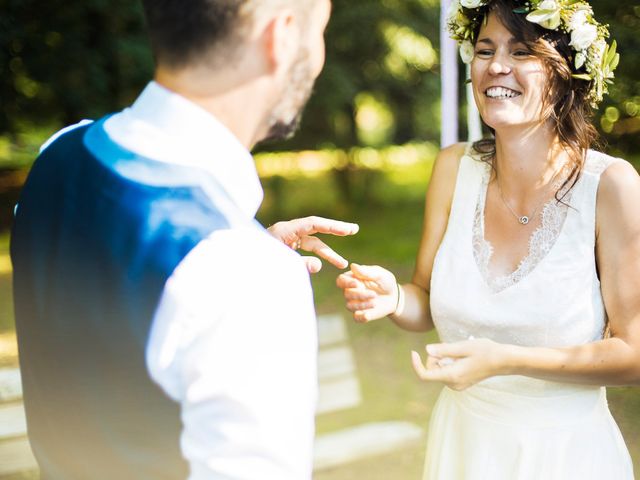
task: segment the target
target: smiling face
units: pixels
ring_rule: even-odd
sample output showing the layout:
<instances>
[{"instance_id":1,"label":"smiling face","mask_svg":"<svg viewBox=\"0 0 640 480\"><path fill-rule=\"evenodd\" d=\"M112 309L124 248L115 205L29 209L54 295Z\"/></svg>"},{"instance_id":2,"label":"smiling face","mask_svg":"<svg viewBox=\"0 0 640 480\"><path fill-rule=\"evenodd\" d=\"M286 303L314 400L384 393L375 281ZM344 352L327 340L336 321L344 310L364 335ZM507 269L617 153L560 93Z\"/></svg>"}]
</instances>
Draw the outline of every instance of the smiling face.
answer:
<instances>
[{"instance_id":1,"label":"smiling face","mask_svg":"<svg viewBox=\"0 0 640 480\"><path fill-rule=\"evenodd\" d=\"M525 44L517 40L514 36L500 21L499 17L493 12L488 15L487 22L481 27L475 47L474 59L471 64L471 77L474 96L483 120L487 125L495 130L515 126L530 126L539 124L545 120L543 116L543 107L548 81L548 74L541 59L533 55Z\"/></svg>"}]
</instances>

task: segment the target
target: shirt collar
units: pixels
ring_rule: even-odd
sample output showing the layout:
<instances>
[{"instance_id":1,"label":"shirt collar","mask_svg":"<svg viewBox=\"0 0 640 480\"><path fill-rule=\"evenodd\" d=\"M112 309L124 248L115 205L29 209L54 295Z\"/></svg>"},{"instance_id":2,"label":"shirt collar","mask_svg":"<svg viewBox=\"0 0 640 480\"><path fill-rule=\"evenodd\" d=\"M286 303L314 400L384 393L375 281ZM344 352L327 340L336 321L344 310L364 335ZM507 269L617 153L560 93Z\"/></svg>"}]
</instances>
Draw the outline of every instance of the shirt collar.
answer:
<instances>
[{"instance_id":1,"label":"shirt collar","mask_svg":"<svg viewBox=\"0 0 640 480\"><path fill-rule=\"evenodd\" d=\"M233 201L246 215L254 217L263 199L263 192L251 154L229 130L210 113L184 97L170 91L155 82L150 82L132 106L109 118L105 124L105 130L111 139L125 148L137 154L156 160L173 164L199 168L211 173L227 192Z\"/></svg>"}]
</instances>

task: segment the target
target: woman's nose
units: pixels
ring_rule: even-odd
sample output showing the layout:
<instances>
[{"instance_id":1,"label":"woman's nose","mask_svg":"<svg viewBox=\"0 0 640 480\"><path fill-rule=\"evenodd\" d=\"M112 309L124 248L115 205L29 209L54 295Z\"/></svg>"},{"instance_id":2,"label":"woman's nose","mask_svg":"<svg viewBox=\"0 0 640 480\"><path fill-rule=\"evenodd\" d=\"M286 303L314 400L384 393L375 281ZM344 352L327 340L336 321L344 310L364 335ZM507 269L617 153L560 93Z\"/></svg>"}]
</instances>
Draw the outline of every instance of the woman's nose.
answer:
<instances>
[{"instance_id":1,"label":"woman's nose","mask_svg":"<svg viewBox=\"0 0 640 480\"><path fill-rule=\"evenodd\" d=\"M496 56L492 61L489 67L489 71L492 75L496 75L507 74L511 72L511 66L507 58L505 58L502 56Z\"/></svg>"}]
</instances>

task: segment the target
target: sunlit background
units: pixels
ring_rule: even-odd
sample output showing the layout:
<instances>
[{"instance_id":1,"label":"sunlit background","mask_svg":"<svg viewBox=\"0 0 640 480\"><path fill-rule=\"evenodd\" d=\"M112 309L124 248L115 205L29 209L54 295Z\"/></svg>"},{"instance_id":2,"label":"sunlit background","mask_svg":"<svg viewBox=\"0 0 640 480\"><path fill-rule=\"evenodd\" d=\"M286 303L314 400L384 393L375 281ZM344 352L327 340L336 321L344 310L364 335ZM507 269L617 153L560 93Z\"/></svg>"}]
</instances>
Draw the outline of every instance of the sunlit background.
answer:
<instances>
[{"instance_id":1,"label":"sunlit background","mask_svg":"<svg viewBox=\"0 0 640 480\"><path fill-rule=\"evenodd\" d=\"M440 140L441 94L439 46L440 2L433 0L333 0L333 15L327 33L327 62L305 114L301 132L290 142L261 146L256 153L257 166L265 188L265 199L258 218L265 224L312 213L360 223L361 231L355 238L326 240L349 259L361 263L378 263L394 270L402 282L410 278L421 228L424 195ZM152 64L139 3L126 0L98 0L37 2L33 0L3 0L0 15L0 367L18 366L11 298L11 267L8 250L12 213L23 181L40 145L57 129L85 118L96 118L124 107L134 99L152 75ZM318 417L318 431L322 433L375 420L409 420L425 429L439 386L418 383L411 370L408 353L436 337L401 332L384 320L365 326L347 323L364 401L355 408ZM640 61L640 2L595 0L593 4L598 20L609 25L622 57L615 85L593 120L603 135L603 150L640 165L640 78L636 72ZM317 473L318 479L418 479L422 468L424 438L401 450ZM640 465L640 389L610 389L610 403L631 450L636 466ZM313 279L317 308L320 314L341 313L348 317L334 283L338 270L328 266ZM34 478L32 471L2 478ZM461 68L460 97L464 96L464 72ZM466 139L466 123L460 122L460 137ZM462 101L459 114L463 119L467 108Z\"/></svg>"}]
</instances>

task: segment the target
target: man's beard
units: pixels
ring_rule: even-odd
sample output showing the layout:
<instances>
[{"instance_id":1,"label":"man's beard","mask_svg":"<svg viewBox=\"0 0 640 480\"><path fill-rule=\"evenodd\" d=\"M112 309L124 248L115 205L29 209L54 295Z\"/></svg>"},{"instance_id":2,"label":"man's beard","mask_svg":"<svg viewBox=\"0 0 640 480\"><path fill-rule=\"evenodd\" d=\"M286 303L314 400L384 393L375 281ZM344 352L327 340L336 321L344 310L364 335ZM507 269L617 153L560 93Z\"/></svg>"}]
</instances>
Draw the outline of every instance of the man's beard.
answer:
<instances>
[{"instance_id":1,"label":"man's beard","mask_svg":"<svg viewBox=\"0 0 640 480\"><path fill-rule=\"evenodd\" d=\"M314 80L310 72L308 56L306 49L301 49L301 52L290 70L289 79L289 84L286 88L282 97L272 110L269 120L268 132L263 141L288 139L296 132L300 124L304 107L311 96Z\"/></svg>"}]
</instances>

